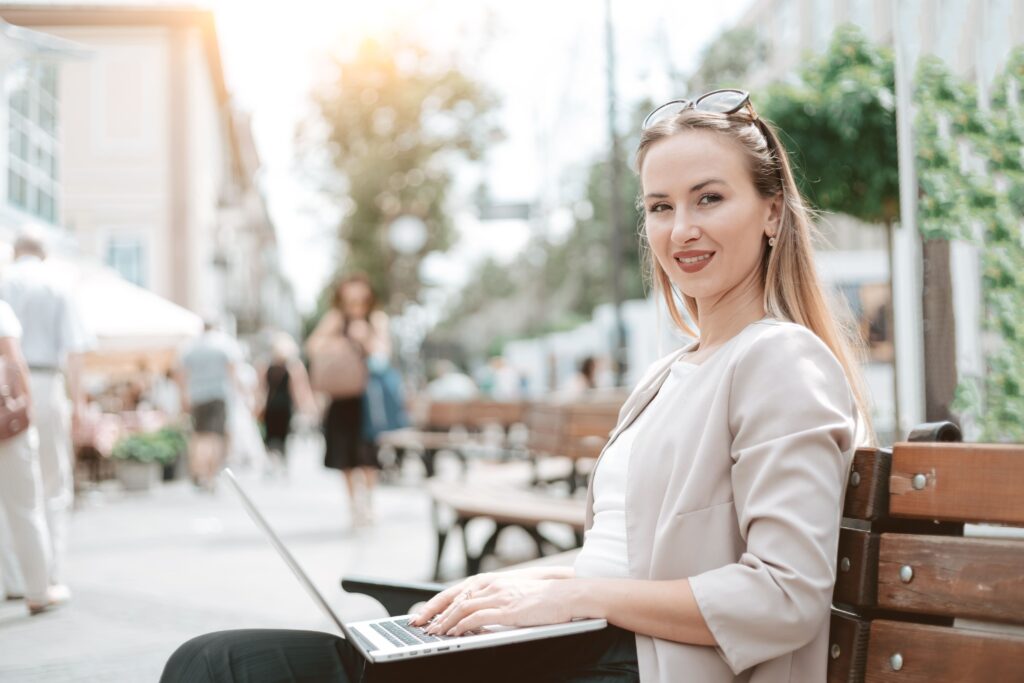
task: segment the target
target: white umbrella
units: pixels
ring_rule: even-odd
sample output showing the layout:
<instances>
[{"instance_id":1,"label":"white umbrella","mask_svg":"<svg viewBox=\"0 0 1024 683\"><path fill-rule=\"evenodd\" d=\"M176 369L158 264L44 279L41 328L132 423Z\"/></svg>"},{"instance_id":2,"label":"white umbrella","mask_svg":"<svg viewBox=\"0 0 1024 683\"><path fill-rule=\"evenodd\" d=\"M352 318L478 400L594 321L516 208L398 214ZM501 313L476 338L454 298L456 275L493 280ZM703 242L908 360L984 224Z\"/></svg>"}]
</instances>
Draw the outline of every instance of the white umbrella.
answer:
<instances>
[{"instance_id":1,"label":"white umbrella","mask_svg":"<svg viewBox=\"0 0 1024 683\"><path fill-rule=\"evenodd\" d=\"M112 269L91 263L53 257L47 260L65 276L75 295L83 322L96 339L96 349L88 354L86 364L90 369L119 370L137 369L144 364L151 370L163 369L174 360L177 349L187 340L201 334L203 322L200 316L152 292L127 281Z\"/></svg>"}]
</instances>

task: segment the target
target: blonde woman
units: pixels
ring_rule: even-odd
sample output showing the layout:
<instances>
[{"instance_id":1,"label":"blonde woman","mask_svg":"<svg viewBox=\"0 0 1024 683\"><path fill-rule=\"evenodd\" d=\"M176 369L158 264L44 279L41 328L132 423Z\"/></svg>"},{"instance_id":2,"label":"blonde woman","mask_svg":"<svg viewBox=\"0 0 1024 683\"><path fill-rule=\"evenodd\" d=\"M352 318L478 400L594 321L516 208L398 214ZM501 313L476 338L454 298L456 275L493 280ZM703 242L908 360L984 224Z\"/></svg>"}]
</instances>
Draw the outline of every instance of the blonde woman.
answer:
<instances>
[{"instance_id":1,"label":"blonde woman","mask_svg":"<svg viewBox=\"0 0 1024 683\"><path fill-rule=\"evenodd\" d=\"M814 270L809 215L797 191L786 155L772 127L758 117L745 92L729 90L665 104L647 117L637 155L646 240L654 278L676 323L687 328L675 302L680 299L696 326L696 340L652 365L622 408L618 425L597 464L588 495L587 534L575 566L492 573L471 577L431 599L414 620L430 633L464 635L485 624L527 625L561 622L580 617L603 617L612 625L582 647L564 648L556 640L535 644L529 655L493 650L476 659L441 657L379 668L364 680L424 680L506 680L782 683L825 680L830 606L843 496L861 414L866 415L853 347L831 314ZM242 663L252 645L240 638L232 642L200 641L188 652L196 668L234 648L232 666ZM343 664L355 659L346 642L326 636ZM296 635L295 650L313 639Z\"/></svg>"}]
</instances>

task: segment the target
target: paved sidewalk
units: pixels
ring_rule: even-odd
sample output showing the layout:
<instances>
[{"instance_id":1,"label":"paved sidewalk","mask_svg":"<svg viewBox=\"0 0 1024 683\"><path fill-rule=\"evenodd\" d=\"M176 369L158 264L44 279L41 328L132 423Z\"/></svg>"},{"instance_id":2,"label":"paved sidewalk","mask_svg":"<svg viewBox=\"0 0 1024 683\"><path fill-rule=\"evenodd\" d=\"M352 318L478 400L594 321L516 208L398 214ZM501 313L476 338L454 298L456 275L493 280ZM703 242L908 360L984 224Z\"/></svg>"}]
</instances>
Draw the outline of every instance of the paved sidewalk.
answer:
<instances>
[{"instance_id":1,"label":"paved sidewalk","mask_svg":"<svg viewBox=\"0 0 1024 683\"><path fill-rule=\"evenodd\" d=\"M332 629L329 621L323 617L248 517L232 492L222 485L215 495L202 494L180 481L143 494L126 494L113 486L83 497L72 521L68 582L75 596L68 608L29 618L22 603L0 603L0 682L57 681L156 681L169 654L182 642L195 635L218 629L265 627ZM241 473L241 482L331 604L347 619L381 615L379 606L365 596L342 594L338 579L347 572L421 581L432 573L435 545L428 498L420 487L422 477L405 477L405 484L380 487L376 503L376 525L365 529L351 530L341 474L322 469L318 441L310 439L294 444L289 481L269 480L254 472ZM445 560L457 563L457 551Z\"/></svg>"}]
</instances>

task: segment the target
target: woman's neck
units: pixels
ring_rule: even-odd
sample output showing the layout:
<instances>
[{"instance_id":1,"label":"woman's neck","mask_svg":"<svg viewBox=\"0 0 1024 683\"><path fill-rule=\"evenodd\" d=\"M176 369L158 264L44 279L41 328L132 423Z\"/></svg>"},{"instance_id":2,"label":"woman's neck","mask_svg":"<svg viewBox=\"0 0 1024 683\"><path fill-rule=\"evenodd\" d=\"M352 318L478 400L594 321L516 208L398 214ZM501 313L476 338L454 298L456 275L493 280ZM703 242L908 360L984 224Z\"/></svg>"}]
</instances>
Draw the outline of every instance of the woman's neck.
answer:
<instances>
[{"instance_id":1,"label":"woman's neck","mask_svg":"<svg viewBox=\"0 0 1024 683\"><path fill-rule=\"evenodd\" d=\"M699 351L706 352L719 347L737 334L750 324L764 318L766 314L764 306L764 289L757 282L746 284L741 283L736 289L714 299L697 299L699 338Z\"/></svg>"}]
</instances>

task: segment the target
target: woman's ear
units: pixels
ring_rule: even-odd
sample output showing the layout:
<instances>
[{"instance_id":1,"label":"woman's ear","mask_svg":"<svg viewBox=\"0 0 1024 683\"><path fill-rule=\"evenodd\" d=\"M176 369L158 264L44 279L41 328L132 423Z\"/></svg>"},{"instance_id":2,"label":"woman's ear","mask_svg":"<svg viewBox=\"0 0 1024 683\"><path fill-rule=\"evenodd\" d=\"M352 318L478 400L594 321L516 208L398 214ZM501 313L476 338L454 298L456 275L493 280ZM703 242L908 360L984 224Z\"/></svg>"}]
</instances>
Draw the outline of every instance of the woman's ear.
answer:
<instances>
[{"instance_id":1,"label":"woman's ear","mask_svg":"<svg viewBox=\"0 0 1024 683\"><path fill-rule=\"evenodd\" d=\"M765 233L767 237L772 237L778 235L781 218L783 202L781 192L778 192L770 199L768 216L765 225Z\"/></svg>"}]
</instances>

